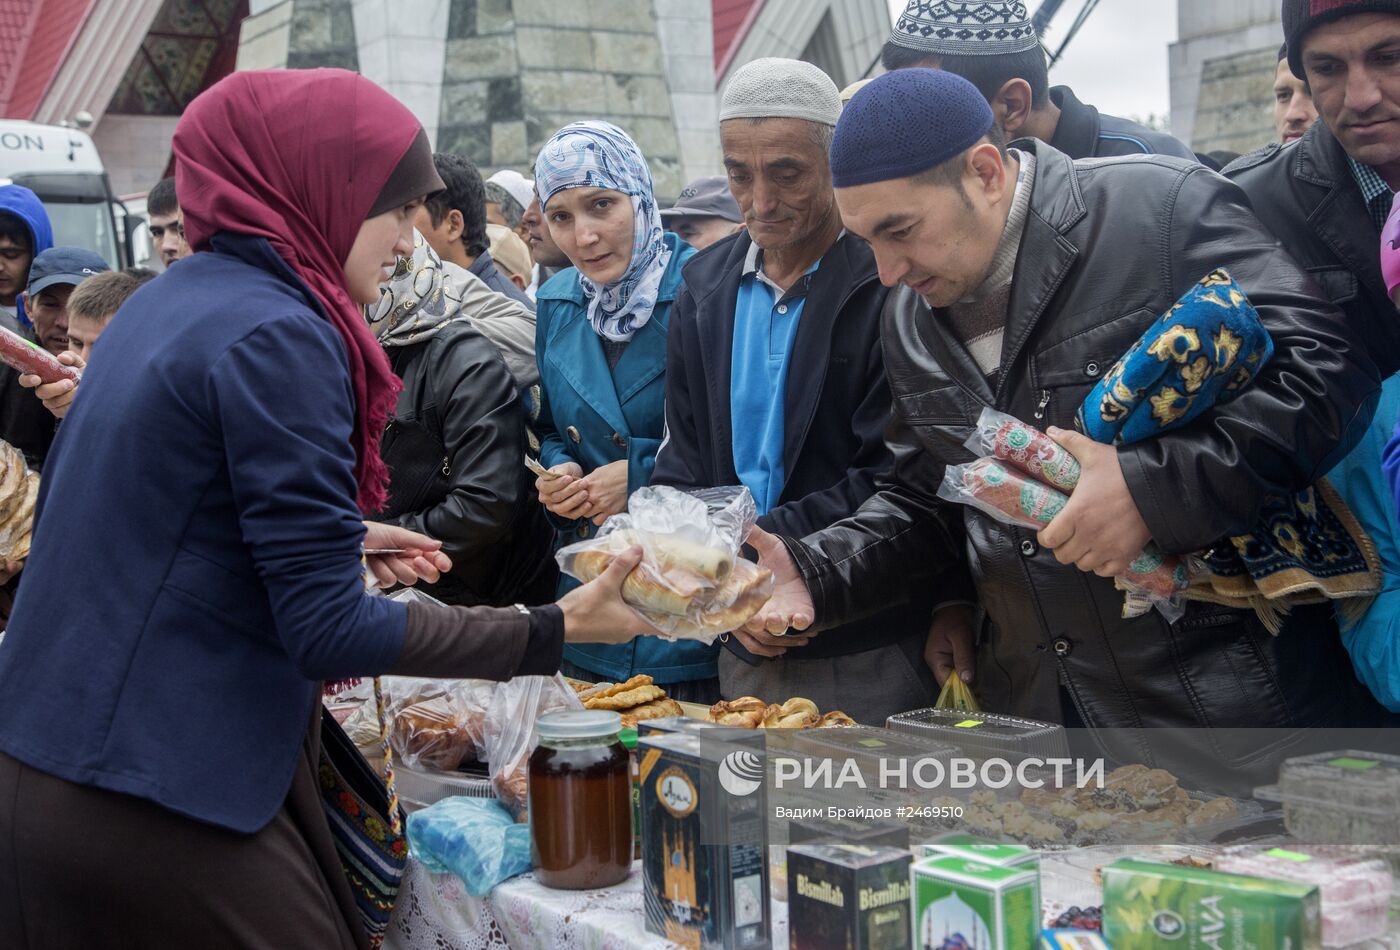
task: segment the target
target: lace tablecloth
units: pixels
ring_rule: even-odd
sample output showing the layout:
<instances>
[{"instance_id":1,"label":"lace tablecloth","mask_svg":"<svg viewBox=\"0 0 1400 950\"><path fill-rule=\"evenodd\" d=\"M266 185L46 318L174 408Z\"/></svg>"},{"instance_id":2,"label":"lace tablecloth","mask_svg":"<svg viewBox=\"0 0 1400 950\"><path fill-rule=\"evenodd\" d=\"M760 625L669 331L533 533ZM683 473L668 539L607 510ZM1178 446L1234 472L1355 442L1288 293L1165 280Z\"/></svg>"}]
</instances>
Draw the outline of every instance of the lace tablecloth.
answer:
<instances>
[{"instance_id":1,"label":"lace tablecloth","mask_svg":"<svg viewBox=\"0 0 1400 950\"><path fill-rule=\"evenodd\" d=\"M411 858L384 945L385 950L514 950L566 948L572 950L663 950L676 945L646 931L643 912L641 862L636 862L627 880L611 888L586 891L563 891L546 888L530 872L502 883L486 898L471 897L454 874L431 874ZM773 901L773 934L786 935L787 926L786 903ZM775 940L775 946L786 944L786 939Z\"/></svg>"}]
</instances>

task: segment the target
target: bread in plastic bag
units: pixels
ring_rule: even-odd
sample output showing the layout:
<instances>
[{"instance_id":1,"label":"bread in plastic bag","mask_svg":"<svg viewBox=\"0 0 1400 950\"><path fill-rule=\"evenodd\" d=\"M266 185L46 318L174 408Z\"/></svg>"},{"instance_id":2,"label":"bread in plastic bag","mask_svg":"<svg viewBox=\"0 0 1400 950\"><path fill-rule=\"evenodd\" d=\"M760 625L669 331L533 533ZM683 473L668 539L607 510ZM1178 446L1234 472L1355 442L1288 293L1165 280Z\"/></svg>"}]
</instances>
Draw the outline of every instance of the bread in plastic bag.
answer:
<instances>
[{"instance_id":1,"label":"bread in plastic bag","mask_svg":"<svg viewBox=\"0 0 1400 950\"><path fill-rule=\"evenodd\" d=\"M520 676L496 686L485 720L482 752L488 763L492 786L498 800L522 822L526 819L528 784L528 761L538 742L536 722L541 714L555 710L581 710L585 708L576 693L560 674L551 677Z\"/></svg>"},{"instance_id":2,"label":"bread in plastic bag","mask_svg":"<svg viewBox=\"0 0 1400 950\"><path fill-rule=\"evenodd\" d=\"M1002 523L1038 530L1051 522L1069 500L1064 493L1008 466L996 458L984 457L970 463L948 466L937 496L947 501L970 505ZM1183 592L1189 584L1189 570L1181 558L1163 554L1151 541L1131 564L1128 573L1116 579L1129 593L1139 595L1125 600L1125 616L1135 616L1154 605L1170 620L1178 619L1184 611Z\"/></svg>"},{"instance_id":3,"label":"bread in plastic bag","mask_svg":"<svg viewBox=\"0 0 1400 950\"><path fill-rule=\"evenodd\" d=\"M432 873L452 873L461 879L471 895L484 898L498 884L531 868L529 827L516 823L508 811L493 800L450 796L407 816L407 836L411 854Z\"/></svg>"},{"instance_id":4,"label":"bread in plastic bag","mask_svg":"<svg viewBox=\"0 0 1400 950\"><path fill-rule=\"evenodd\" d=\"M673 639L693 639L708 643L743 624L765 604L773 591L772 573L739 556L742 545L758 516L748 488L734 487L685 492L665 486L649 486L637 490L630 498L627 512L609 518L595 538L565 547L556 554L562 571L586 583L602 574L614 559L636 545L643 549L643 559L624 581L621 596L664 636Z\"/></svg>"}]
</instances>

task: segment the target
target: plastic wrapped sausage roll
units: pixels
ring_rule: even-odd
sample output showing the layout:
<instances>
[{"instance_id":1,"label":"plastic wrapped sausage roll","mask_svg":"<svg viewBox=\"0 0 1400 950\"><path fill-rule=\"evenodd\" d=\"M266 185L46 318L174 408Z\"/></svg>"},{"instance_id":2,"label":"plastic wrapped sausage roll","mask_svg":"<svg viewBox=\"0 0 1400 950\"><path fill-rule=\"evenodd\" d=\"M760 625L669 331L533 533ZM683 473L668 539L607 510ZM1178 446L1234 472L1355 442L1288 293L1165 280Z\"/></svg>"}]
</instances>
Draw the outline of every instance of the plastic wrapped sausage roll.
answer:
<instances>
[{"instance_id":1,"label":"plastic wrapped sausage roll","mask_svg":"<svg viewBox=\"0 0 1400 950\"><path fill-rule=\"evenodd\" d=\"M1012 468L995 458L985 457L967 464L948 466L938 496L948 501L971 505L999 522L1038 530L1051 522L1069 500L1067 495ZM1146 594L1155 601L1170 601L1188 585L1189 575L1180 558L1163 554L1150 542L1120 581Z\"/></svg>"},{"instance_id":2,"label":"plastic wrapped sausage roll","mask_svg":"<svg viewBox=\"0 0 1400 950\"><path fill-rule=\"evenodd\" d=\"M980 415L977 426L965 446L980 456L992 456L1005 462L1013 468L1063 492L1072 492L1079 479L1081 470L1078 462L1069 452L1043 432L1005 413L986 406Z\"/></svg>"}]
</instances>

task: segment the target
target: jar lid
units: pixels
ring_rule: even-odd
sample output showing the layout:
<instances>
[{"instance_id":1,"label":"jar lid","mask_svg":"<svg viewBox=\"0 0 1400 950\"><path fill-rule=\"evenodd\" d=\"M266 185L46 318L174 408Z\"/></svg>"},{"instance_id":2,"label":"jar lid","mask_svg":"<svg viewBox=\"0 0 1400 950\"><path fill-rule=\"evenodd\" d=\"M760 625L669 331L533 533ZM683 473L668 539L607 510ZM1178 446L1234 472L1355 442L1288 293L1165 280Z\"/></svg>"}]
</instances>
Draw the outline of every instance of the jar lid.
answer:
<instances>
[{"instance_id":1,"label":"jar lid","mask_svg":"<svg viewBox=\"0 0 1400 950\"><path fill-rule=\"evenodd\" d=\"M537 721L537 730L541 739L574 739L616 737L621 728L621 716L616 712L601 710L551 711L540 716Z\"/></svg>"}]
</instances>

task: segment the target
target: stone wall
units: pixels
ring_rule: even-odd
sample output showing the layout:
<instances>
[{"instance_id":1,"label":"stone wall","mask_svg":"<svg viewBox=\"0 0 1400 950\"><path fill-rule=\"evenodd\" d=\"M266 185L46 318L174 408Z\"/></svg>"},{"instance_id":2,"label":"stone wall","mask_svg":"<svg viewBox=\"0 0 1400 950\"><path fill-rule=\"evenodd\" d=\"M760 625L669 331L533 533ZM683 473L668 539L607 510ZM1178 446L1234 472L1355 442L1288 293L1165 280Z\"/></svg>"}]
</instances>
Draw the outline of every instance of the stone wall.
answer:
<instances>
[{"instance_id":1,"label":"stone wall","mask_svg":"<svg viewBox=\"0 0 1400 950\"><path fill-rule=\"evenodd\" d=\"M402 100L422 122L437 150L458 152L477 164L485 176L507 166L529 175L537 151L557 128L580 118L606 119L633 135L651 165L658 200L668 204L691 178L720 172L710 5L702 0L391 0L258 0L243 27L238 68L338 65L359 70Z\"/></svg>"},{"instance_id":2,"label":"stone wall","mask_svg":"<svg viewBox=\"0 0 1400 950\"><path fill-rule=\"evenodd\" d=\"M1277 47L1270 48L1207 60L1203 63L1191 145L1199 152L1225 150L1245 154L1272 141L1274 137L1272 88L1277 64Z\"/></svg>"},{"instance_id":3,"label":"stone wall","mask_svg":"<svg viewBox=\"0 0 1400 950\"><path fill-rule=\"evenodd\" d=\"M485 169L513 167L528 175L535 155L554 130L581 117L613 121L635 138L650 164L658 197L664 201L674 197L684 185L680 146L651 0L575 0L566 4L542 0L453 0L449 17L437 149L461 153Z\"/></svg>"}]
</instances>

